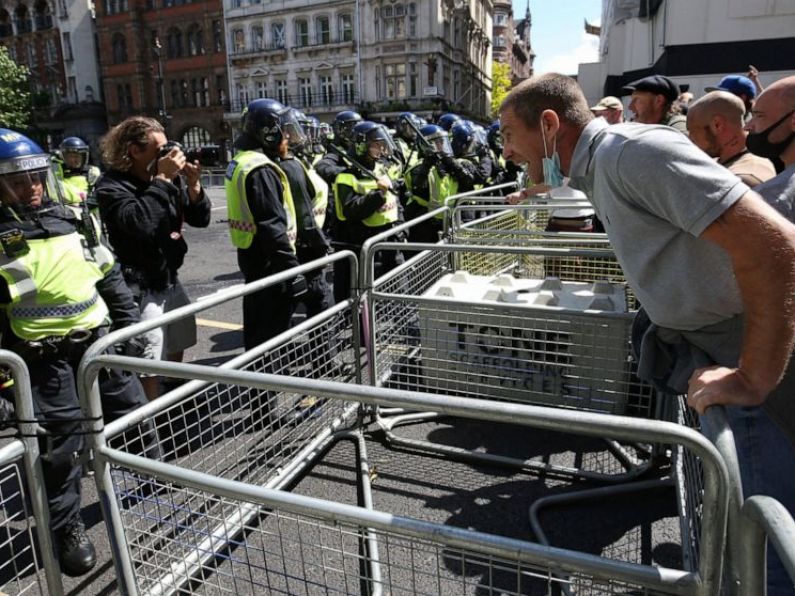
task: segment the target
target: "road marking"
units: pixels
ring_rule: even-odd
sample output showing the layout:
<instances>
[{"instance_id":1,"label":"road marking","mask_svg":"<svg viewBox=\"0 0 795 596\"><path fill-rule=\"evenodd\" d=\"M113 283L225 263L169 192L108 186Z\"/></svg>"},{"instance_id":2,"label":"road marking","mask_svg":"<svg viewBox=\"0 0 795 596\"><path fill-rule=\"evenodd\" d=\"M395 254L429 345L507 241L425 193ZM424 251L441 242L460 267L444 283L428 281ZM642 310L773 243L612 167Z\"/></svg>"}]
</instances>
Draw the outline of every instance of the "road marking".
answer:
<instances>
[{"instance_id":1,"label":"road marking","mask_svg":"<svg viewBox=\"0 0 795 596\"><path fill-rule=\"evenodd\" d=\"M227 206L225 205L222 206L214 207L211 208L211 212L212 211L223 209L227 209Z\"/></svg>"},{"instance_id":2,"label":"road marking","mask_svg":"<svg viewBox=\"0 0 795 596\"><path fill-rule=\"evenodd\" d=\"M242 325L219 321L197 318L196 321L197 325L220 329L231 330L239 330L244 329Z\"/></svg>"}]
</instances>

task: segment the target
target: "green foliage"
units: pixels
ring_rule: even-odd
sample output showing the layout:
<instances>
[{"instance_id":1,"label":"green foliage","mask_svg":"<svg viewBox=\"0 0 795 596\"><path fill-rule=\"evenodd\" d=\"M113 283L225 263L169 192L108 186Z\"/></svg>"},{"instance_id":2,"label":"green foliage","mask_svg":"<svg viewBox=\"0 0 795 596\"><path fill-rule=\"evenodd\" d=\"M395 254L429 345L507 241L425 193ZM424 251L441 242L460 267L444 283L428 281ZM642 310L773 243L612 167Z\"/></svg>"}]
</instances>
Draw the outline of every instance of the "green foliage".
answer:
<instances>
[{"instance_id":1,"label":"green foliage","mask_svg":"<svg viewBox=\"0 0 795 596\"><path fill-rule=\"evenodd\" d=\"M31 119L31 97L29 81L29 72L26 66L18 65L10 56L6 47L0 45L0 126L21 130L26 129Z\"/></svg>"},{"instance_id":2,"label":"green foliage","mask_svg":"<svg viewBox=\"0 0 795 596\"><path fill-rule=\"evenodd\" d=\"M492 117L496 119L499 115L499 108L506 95L510 91L511 87L510 65L508 64L494 61L492 71L492 98L491 105Z\"/></svg>"}]
</instances>

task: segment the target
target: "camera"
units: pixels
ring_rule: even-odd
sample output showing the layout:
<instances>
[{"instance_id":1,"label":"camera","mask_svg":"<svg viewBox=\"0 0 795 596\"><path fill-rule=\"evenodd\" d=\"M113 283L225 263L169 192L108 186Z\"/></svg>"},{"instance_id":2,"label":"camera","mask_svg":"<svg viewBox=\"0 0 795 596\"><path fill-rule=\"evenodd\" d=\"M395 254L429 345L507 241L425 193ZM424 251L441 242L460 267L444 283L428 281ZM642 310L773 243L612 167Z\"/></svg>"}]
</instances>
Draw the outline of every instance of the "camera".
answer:
<instances>
[{"instance_id":1,"label":"camera","mask_svg":"<svg viewBox=\"0 0 795 596\"><path fill-rule=\"evenodd\" d=\"M205 145L199 147L191 148L185 151L187 161L191 163L198 161L202 166L207 167L219 166L221 162L220 151L220 147L217 145Z\"/></svg>"},{"instance_id":2,"label":"camera","mask_svg":"<svg viewBox=\"0 0 795 596\"><path fill-rule=\"evenodd\" d=\"M176 141L169 141L161 147L159 153L159 157L161 158L165 156L175 147L179 149L184 153L184 149L180 143Z\"/></svg>"}]
</instances>

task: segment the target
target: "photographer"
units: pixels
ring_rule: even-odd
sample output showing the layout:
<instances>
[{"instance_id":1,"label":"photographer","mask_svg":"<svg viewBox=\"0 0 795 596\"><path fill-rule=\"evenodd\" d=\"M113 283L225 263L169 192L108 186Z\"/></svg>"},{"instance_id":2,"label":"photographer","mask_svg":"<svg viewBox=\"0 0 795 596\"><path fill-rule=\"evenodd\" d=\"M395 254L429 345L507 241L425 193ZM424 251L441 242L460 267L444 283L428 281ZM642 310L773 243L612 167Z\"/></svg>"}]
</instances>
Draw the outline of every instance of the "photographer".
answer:
<instances>
[{"instance_id":1,"label":"photographer","mask_svg":"<svg viewBox=\"0 0 795 596\"><path fill-rule=\"evenodd\" d=\"M107 228L109 239L121 264L127 282L140 304L142 319L146 320L188 304L189 300L177 277L177 272L183 263L188 248L182 233L184 223L196 227L209 226L211 204L200 183L201 169L198 163L188 163L179 144L167 141L163 127L154 119L134 115L114 127L101 140L102 157L109 171L96 183L95 192L102 219ZM148 333L153 358L181 361L184 350L197 342L195 318L189 317ZM148 398L153 399L159 395L158 376L142 379Z\"/></svg>"}]
</instances>

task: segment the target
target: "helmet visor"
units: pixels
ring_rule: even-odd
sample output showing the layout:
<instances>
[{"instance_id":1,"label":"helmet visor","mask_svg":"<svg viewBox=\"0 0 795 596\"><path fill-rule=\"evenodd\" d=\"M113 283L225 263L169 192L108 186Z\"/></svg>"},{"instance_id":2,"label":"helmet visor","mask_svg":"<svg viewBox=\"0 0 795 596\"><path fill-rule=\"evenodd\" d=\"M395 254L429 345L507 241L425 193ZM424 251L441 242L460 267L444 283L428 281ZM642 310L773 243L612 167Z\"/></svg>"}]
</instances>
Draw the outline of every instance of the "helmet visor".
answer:
<instances>
[{"instance_id":1,"label":"helmet visor","mask_svg":"<svg viewBox=\"0 0 795 596\"><path fill-rule=\"evenodd\" d=\"M88 149L67 149L62 151L62 157L64 165L67 169L74 169L72 170L82 169L88 162Z\"/></svg>"},{"instance_id":2,"label":"helmet visor","mask_svg":"<svg viewBox=\"0 0 795 596\"><path fill-rule=\"evenodd\" d=\"M50 165L49 156L45 155L39 155L20 158L5 163L0 170L0 202L6 207L10 208L20 217L32 213L41 213L42 209L62 208L64 201L63 190ZM77 200L84 198L77 196Z\"/></svg>"},{"instance_id":3,"label":"helmet visor","mask_svg":"<svg viewBox=\"0 0 795 596\"><path fill-rule=\"evenodd\" d=\"M452 151L448 135L445 133L443 134L436 134L427 138L431 146L433 152L444 155L452 155Z\"/></svg>"},{"instance_id":4,"label":"helmet visor","mask_svg":"<svg viewBox=\"0 0 795 596\"><path fill-rule=\"evenodd\" d=\"M280 115L280 120L279 125L281 129L283 136L287 139L289 148L293 150L301 148L305 146L308 140L307 136L296 115L294 110L288 110Z\"/></svg>"},{"instance_id":5,"label":"helmet visor","mask_svg":"<svg viewBox=\"0 0 795 596\"><path fill-rule=\"evenodd\" d=\"M396 146L392 138L385 127L379 126L367 133L366 141L368 154L373 160L386 159L396 154Z\"/></svg>"}]
</instances>

